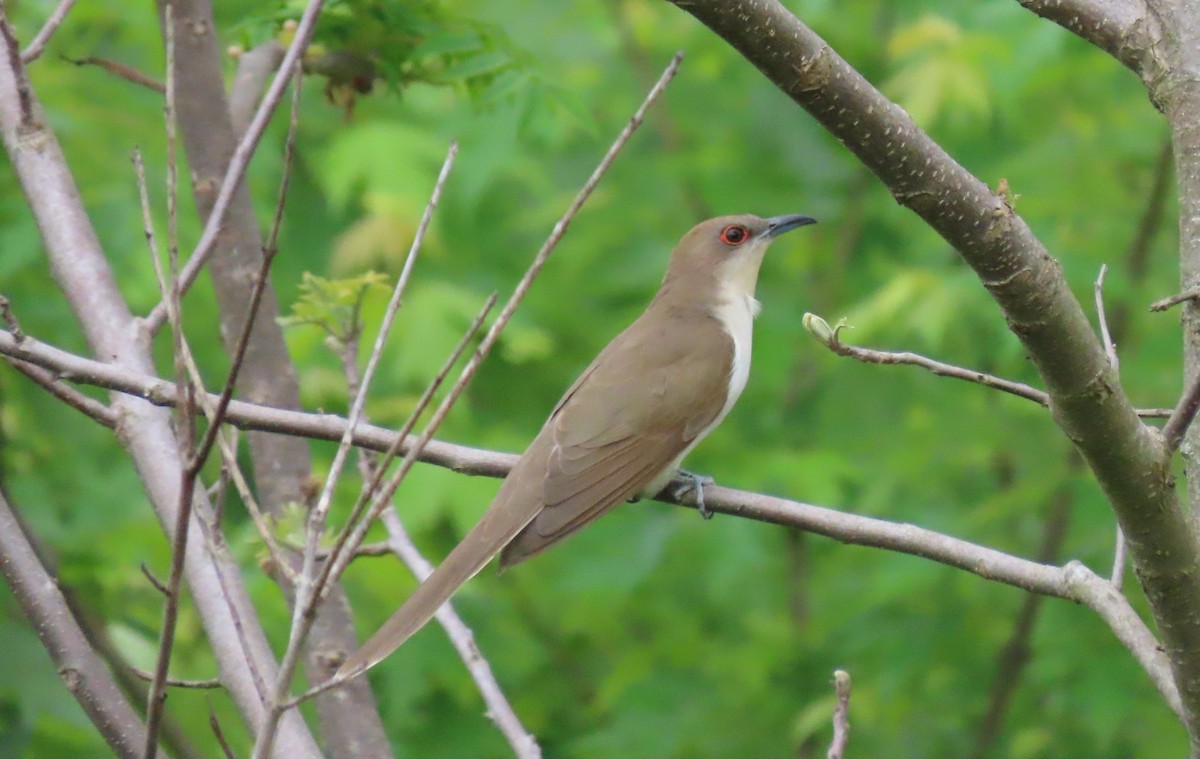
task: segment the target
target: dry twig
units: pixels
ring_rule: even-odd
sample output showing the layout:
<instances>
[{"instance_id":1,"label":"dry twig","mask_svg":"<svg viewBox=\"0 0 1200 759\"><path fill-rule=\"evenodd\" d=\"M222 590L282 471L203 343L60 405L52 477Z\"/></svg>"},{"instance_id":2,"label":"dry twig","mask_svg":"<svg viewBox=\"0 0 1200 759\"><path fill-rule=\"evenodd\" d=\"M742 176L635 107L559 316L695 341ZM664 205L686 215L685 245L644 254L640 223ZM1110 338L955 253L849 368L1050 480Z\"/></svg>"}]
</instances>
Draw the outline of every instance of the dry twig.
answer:
<instances>
[{"instance_id":1,"label":"dry twig","mask_svg":"<svg viewBox=\"0 0 1200 759\"><path fill-rule=\"evenodd\" d=\"M827 759L843 759L849 738L849 701L851 693L851 679L849 673L843 670L835 670L834 675L834 681L836 697L836 702L833 714L833 736L830 747L827 753Z\"/></svg>"},{"instance_id":2,"label":"dry twig","mask_svg":"<svg viewBox=\"0 0 1200 759\"><path fill-rule=\"evenodd\" d=\"M77 0L61 0L54 12L49 16L44 24L28 45L21 53L21 61L27 65L31 63L41 55L48 41L61 24Z\"/></svg>"}]
</instances>

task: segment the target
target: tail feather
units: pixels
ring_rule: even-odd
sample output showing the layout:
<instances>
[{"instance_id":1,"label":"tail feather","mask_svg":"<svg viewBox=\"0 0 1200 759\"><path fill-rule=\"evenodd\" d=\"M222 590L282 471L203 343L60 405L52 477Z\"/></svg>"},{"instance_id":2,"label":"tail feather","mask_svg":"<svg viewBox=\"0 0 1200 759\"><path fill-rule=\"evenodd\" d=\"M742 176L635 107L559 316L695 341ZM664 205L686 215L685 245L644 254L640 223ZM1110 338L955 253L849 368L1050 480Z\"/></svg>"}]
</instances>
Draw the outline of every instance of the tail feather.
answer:
<instances>
[{"instance_id":1,"label":"tail feather","mask_svg":"<svg viewBox=\"0 0 1200 759\"><path fill-rule=\"evenodd\" d=\"M540 504L523 505L520 500L507 498L504 488L481 520L374 635L356 652L346 659L334 676L338 678L367 670L383 660L423 627L450 598L457 589L473 577L508 543L530 523L540 508Z\"/></svg>"}]
</instances>

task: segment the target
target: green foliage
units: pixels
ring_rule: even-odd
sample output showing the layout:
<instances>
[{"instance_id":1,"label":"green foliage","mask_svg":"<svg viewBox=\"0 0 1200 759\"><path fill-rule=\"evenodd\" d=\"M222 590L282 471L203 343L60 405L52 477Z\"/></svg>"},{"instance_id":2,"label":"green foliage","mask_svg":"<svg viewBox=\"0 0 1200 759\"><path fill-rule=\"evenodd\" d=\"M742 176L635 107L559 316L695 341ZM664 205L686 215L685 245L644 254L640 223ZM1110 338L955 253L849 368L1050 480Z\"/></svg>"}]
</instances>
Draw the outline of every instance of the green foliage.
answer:
<instances>
[{"instance_id":1,"label":"green foliage","mask_svg":"<svg viewBox=\"0 0 1200 759\"><path fill-rule=\"evenodd\" d=\"M675 50L688 51L681 73L572 227L440 435L464 444L518 451L533 435L565 386L653 294L673 243L699 218L719 213L812 213L822 224L779 241L763 268L752 380L737 408L688 463L722 483L924 526L1025 556L1036 556L1055 499L1071 499L1071 522L1063 554L1103 571L1111 561L1113 520L1094 481L1071 464L1069 447L1045 411L1025 401L907 367L864 366L833 355L804 329L805 311L852 326L840 339L882 349L909 350L1037 385L1037 377L985 291L952 251L759 73L687 16L665 2L507 0L347 0L329 3L310 62L319 84L305 89L295 175L274 275L308 409L344 410L345 388L327 333L344 340L361 323L365 357L450 138L462 148L418 262L367 409L377 423L399 424L490 292L508 294L556 219ZM852 755L950 758L971 751L1023 593L917 558L850 546L764 524L641 503L621 508L563 547L498 577L488 569L458 595L458 604L521 718L550 756L819 757L828 743L834 668L854 676ZM1007 0L952 4L799 0L789 6L993 188L1003 181L1088 308L1099 264L1107 262L1109 318L1120 319L1121 377L1139 405L1170 406L1180 390L1177 323L1143 307L1177 287L1173 205L1138 271L1130 251L1166 131L1134 76L1112 60ZM11 372L0 372L4 488L57 561L63 586L74 589L127 657L147 667L162 602L140 575L138 563L165 574L167 547L130 465L110 436ZM147 8L116 16L99 4L79 3L32 73L122 287L137 313L158 300L127 156L136 144L145 152L161 229L165 157L160 97L56 56L106 56L161 76L157 22ZM1031 642L1032 658L991 755L1022 757L1166 756L1186 751L1183 732L1114 635L1084 608L1046 599ZM503 756L509 753L442 632L431 626L371 674L398 756ZM6 590L0 596L0 755L49 757L105 754ZM54 286L10 166L0 164L0 287L32 336L82 352L81 333ZM497 482L419 466L397 495L402 516L428 557L443 557L488 505ZM412 589L413 579L388 558L356 561L346 580L361 631L373 630ZM280 645L289 620L283 599L258 565L258 545L239 504L229 503L225 525L271 639ZM286 34L304 2L262 3L218 3L221 40L246 47ZM241 756L248 740L225 696L173 693L168 709L206 755L217 755L204 705L211 701ZM183 308L194 351L214 387L225 374L211 290L202 281ZM274 124L247 179L263 221L273 210L284 131ZM209 678L214 667L194 613L185 608L173 675ZM347 55L377 86L343 97L333 55ZM26 41L55 3L27 0L11 11ZM180 228L185 251L200 233L188 198ZM352 482L339 489L334 517L341 517L356 493ZM321 472L333 447L313 444ZM171 372L165 337L159 370Z\"/></svg>"}]
</instances>

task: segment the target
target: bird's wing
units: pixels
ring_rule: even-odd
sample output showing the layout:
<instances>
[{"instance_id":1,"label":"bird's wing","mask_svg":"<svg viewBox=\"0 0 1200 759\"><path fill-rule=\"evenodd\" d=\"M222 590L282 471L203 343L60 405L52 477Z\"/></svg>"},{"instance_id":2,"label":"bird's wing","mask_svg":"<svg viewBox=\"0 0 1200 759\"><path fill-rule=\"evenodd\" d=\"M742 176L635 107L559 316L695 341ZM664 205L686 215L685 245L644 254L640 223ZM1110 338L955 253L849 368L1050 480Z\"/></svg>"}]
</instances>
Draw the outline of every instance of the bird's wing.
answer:
<instances>
[{"instance_id":1,"label":"bird's wing","mask_svg":"<svg viewBox=\"0 0 1200 759\"><path fill-rule=\"evenodd\" d=\"M542 510L502 552L501 566L509 566L530 557L578 530L615 506L641 493L688 448L697 435L711 424L726 403L731 362L714 361L683 345L673 344L659 331L642 334L633 329L617 339L560 403L541 435L549 434L551 443L542 490ZM619 367L640 366L636 383L623 375ZM712 339L729 339L714 321Z\"/></svg>"}]
</instances>

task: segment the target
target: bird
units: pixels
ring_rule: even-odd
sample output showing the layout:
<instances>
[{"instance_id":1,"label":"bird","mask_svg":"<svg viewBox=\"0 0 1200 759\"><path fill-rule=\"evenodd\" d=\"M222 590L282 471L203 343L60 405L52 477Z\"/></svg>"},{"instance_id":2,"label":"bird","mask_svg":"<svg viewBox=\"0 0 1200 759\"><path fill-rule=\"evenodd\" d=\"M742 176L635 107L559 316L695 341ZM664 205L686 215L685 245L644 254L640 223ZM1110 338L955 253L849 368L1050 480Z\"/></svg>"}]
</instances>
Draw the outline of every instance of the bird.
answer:
<instances>
[{"instance_id":1,"label":"bird","mask_svg":"<svg viewBox=\"0 0 1200 759\"><path fill-rule=\"evenodd\" d=\"M754 294L765 250L781 234L816 222L812 217L794 214L763 218L749 214L715 217L693 227L673 249L662 285L643 313L601 351L556 404L543 426L506 477L488 510L449 555L365 644L342 663L334 677L350 677L376 665L422 628L455 591L499 554L501 570L524 561L554 545L623 502L658 495L673 478L686 455L726 417L747 383L751 362L752 324L761 307ZM696 503L703 509L703 488L710 480L685 473Z\"/></svg>"}]
</instances>

